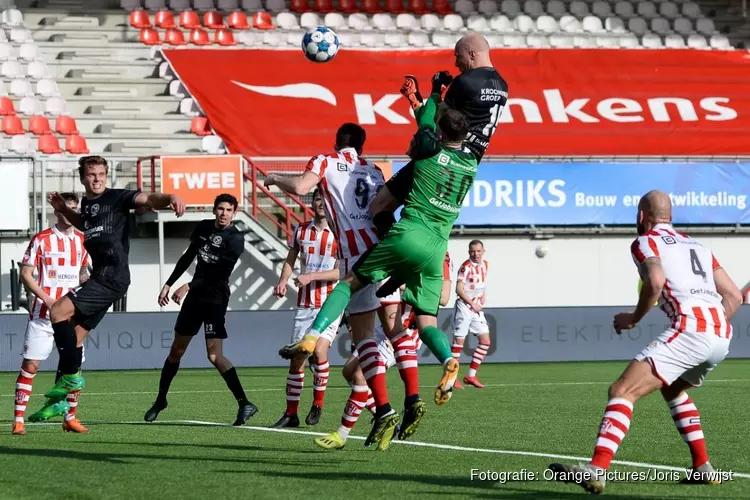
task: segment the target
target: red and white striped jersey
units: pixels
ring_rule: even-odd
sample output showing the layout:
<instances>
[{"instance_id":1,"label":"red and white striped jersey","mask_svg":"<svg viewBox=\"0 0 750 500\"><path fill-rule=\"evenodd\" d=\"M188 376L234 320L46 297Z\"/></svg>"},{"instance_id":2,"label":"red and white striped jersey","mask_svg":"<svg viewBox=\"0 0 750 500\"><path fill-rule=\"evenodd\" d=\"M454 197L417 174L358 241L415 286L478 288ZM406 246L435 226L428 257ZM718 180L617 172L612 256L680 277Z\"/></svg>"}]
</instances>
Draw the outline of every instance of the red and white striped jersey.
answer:
<instances>
[{"instance_id":1,"label":"red and white striped jersey","mask_svg":"<svg viewBox=\"0 0 750 500\"><path fill-rule=\"evenodd\" d=\"M333 270L337 261L336 254L338 247L332 231L328 227L320 231L312 221L300 223L295 229L290 247L299 250L300 274L306 274L314 272L321 272ZM298 291L297 308L320 308L336 284L335 281L313 281Z\"/></svg>"},{"instance_id":2,"label":"red and white striped jersey","mask_svg":"<svg viewBox=\"0 0 750 500\"><path fill-rule=\"evenodd\" d=\"M320 185L324 200L327 218L339 244L339 259L359 256L379 241L369 210L370 203L385 182L382 171L373 163L358 156L354 148L345 148L337 153L329 155L319 155L311 159L306 168L320 177Z\"/></svg>"},{"instance_id":3,"label":"red and white striped jersey","mask_svg":"<svg viewBox=\"0 0 750 500\"><path fill-rule=\"evenodd\" d=\"M413 309L411 305L403 301L401 304L402 315L401 319L405 329L410 330L408 329L416 328L414 321L415 316L413 313ZM443 265L443 277L444 281L450 281L453 273L453 262L449 252L447 252L445 258Z\"/></svg>"},{"instance_id":4,"label":"red and white striped jersey","mask_svg":"<svg viewBox=\"0 0 750 500\"><path fill-rule=\"evenodd\" d=\"M32 238L22 259L22 264L35 267L38 275L37 282L42 289L51 297L57 301L72 289L79 285L81 268L88 265L89 261L88 253L84 247L84 234L76 229L67 234L61 232L54 226L38 233ZM41 299L34 297L30 310L30 319L48 319L48 308Z\"/></svg>"},{"instance_id":5,"label":"red and white striped jersey","mask_svg":"<svg viewBox=\"0 0 750 500\"><path fill-rule=\"evenodd\" d=\"M458 272L457 281L464 283L464 292L474 300L478 300L483 305L485 301L486 285L486 281L488 270L488 263L485 259L480 263L475 263L468 259L463 263Z\"/></svg>"},{"instance_id":6,"label":"red and white striped jersey","mask_svg":"<svg viewBox=\"0 0 750 500\"><path fill-rule=\"evenodd\" d=\"M732 334L731 324L726 317L722 304L722 298L717 292L712 272L721 266L708 248L690 237L677 232L668 224L658 224L649 232L637 238L631 245L631 251L634 261L638 267L646 260L653 257L659 258L666 278L659 305L672 322L672 328L676 331L669 342L683 332L702 333L711 332L722 337L731 338Z\"/></svg>"}]
</instances>

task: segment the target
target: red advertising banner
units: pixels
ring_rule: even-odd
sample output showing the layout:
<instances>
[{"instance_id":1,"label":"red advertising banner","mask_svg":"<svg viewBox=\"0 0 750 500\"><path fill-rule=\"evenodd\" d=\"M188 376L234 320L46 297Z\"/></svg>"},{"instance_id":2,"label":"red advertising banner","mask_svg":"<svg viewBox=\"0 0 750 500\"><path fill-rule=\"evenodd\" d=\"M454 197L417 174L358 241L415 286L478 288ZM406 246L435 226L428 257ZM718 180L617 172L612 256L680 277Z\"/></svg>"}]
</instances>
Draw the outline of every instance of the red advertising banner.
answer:
<instances>
[{"instance_id":1,"label":"red advertising banner","mask_svg":"<svg viewBox=\"0 0 750 500\"><path fill-rule=\"evenodd\" d=\"M505 49L492 51L492 62L509 84L509 99L489 148L489 155L729 155L750 154L750 58L746 51L655 50L596 50ZM452 50L408 51L342 50L333 62L322 64L311 63L297 50L201 50L165 50L169 62L208 117L211 124L232 152L252 156L310 156L332 149L336 130L343 122L359 122L368 132L366 155L403 155L416 128L408 104L398 93L404 74L417 75L425 92L435 71L454 68Z\"/></svg>"}]
</instances>

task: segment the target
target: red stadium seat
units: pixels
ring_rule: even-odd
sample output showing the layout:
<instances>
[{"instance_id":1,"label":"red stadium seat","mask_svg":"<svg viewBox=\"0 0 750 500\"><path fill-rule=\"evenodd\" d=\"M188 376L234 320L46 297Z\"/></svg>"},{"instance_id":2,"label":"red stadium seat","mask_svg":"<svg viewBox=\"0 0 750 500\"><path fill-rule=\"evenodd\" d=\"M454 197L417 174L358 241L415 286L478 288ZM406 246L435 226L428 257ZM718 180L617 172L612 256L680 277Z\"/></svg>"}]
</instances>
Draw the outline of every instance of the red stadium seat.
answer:
<instances>
[{"instance_id":1,"label":"red stadium seat","mask_svg":"<svg viewBox=\"0 0 750 500\"><path fill-rule=\"evenodd\" d=\"M207 32L207 31L201 28L195 28L191 30L189 38L191 44L202 46L211 44L211 41Z\"/></svg>"},{"instance_id":2,"label":"red stadium seat","mask_svg":"<svg viewBox=\"0 0 750 500\"><path fill-rule=\"evenodd\" d=\"M309 0L291 0L290 7L290 11L297 13L303 13L311 11L309 4Z\"/></svg>"},{"instance_id":3,"label":"red stadium seat","mask_svg":"<svg viewBox=\"0 0 750 500\"><path fill-rule=\"evenodd\" d=\"M334 11L332 0L314 0L314 10L320 13L329 13Z\"/></svg>"},{"instance_id":4,"label":"red stadium seat","mask_svg":"<svg viewBox=\"0 0 750 500\"><path fill-rule=\"evenodd\" d=\"M362 10L364 13L371 14L379 13L383 11L379 0L362 0Z\"/></svg>"},{"instance_id":5,"label":"red stadium seat","mask_svg":"<svg viewBox=\"0 0 750 500\"><path fill-rule=\"evenodd\" d=\"M184 11L180 13L179 20L181 28L191 29L201 27L200 20L197 12L191 11Z\"/></svg>"},{"instance_id":6,"label":"red stadium seat","mask_svg":"<svg viewBox=\"0 0 750 500\"><path fill-rule=\"evenodd\" d=\"M209 11L204 14L203 21L203 25L208 28L213 29L218 29L225 28L224 20L222 14L218 12L214 11Z\"/></svg>"},{"instance_id":7,"label":"red stadium seat","mask_svg":"<svg viewBox=\"0 0 750 500\"><path fill-rule=\"evenodd\" d=\"M48 134L52 133L49 121L46 116L32 116L29 120L29 130L32 134L37 135L41 135Z\"/></svg>"},{"instance_id":8,"label":"red stadium seat","mask_svg":"<svg viewBox=\"0 0 750 500\"><path fill-rule=\"evenodd\" d=\"M22 122L19 116L11 115L9 116L4 116L2 119L2 131L7 135L20 135L25 133Z\"/></svg>"},{"instance_id":9,"label":"red stadium seat","mask_svg":"<svg viewBox=\"0 0 750 500\"><path fill-rule=\"evenodd\" d=\"M231 13L228 18L228 24L230 28L243 30L246 29L250 29L247 17L245 13L240 11L236 11Z\"/></svg>"},{"instance_id":10,"label":"red stadium seat","mask_svg":"<svg viewBox=\"0 0 750 500\"><path fill-rule=\"evenodd\" d=\"M7 97L0 97L0 116L16 115L13 103L11 99Z\"/></svg>"},{"instance_id":11,"label":"red stadium seat","mask_svg":"<svg viewBox=\"0 0 750 500\"><path fill-rule=\"evenodd\" d=\"M132 27L139 29L146 28L150 28L151 24L148 13L141 10L137 10L130 13L129 20Z\"/></svg>"},{"instance_id":12,"label":"red stadium seat","mask_svg":"<svg viewBox=\"0 0 750 500\"><path fill-rule=\"evenodd\" d=\"M79 133L75 119L69 116L65 115L61 115L56 118L55 125L55 131L62 135L76 135Z\"/></svg>"},{"instance_id":13,"label":"red stadium seat","mask_svg":"<svg viewBox=\"0 0 750 500\"><path fill-rule=\"evenodd\" d=\"M406 13L402 0L386 0L386 9L389 13L394 14Z\"/></svg>"},{"instance_id":14,"label":"red stadium seat","mask_svg":"<svg viewBox=\"0 0 750 500\"><path fill-rule=\"evenodd\" d=\"M237 44L233 36L233 31L226 29L220 29L215 32L214 38L214 42L222 46L232 46Z\"/></svg>"},{"instance_id":15,"label":"red stadium seat","mask_svg":"<svg viewBox=\"0 0 750 500\"><path fill-rule=\"evenodd\" d=\"M40 135L38 142L38 150L45 154L57 154L62 153L59 142L58 138L54 135L50 134Z\"/></svg>"},{"instance_id":16,"label":"red stadium seat","mask_svg":"<svg viewBox=\"0 0 750 500\"><path fill-rule=\"evenodd\" d=\"M75 154L88 154L89 152L85 139L79 135L70 135L66 137L65 145L65 149L69 152Z\"/></svg>"},{"instance_id":17,"label":"red stadium seat","mask_svg":"<svg viewBox=\"0 0 750 500\"><path fill-rule=\"evenodd\" d=\"M164 10L158 11L155 15L154 22L155 26L165 29L173 28L177 28L172 12Z\"/></svg>"},{"instance_id":18,"label":"red stadium seat","mask_svg":"<svg viewBox=\"0 0 750 500\"><path fill-rule=\"evenodd\" d=\"M426 0L409 0L408 5L408 10L416 15L423 15L429 12L427 5Z\"/></svg>"},{"instance_id":19,"label":"red stadium seat","mask_svg":"<svg viewBox=\"0 0 750 500\"><path fill-rule=\"evenodd\" d=\"M139 40L143 43L147 45L157 45L161 44L161 39L160 41L159 33L155 30L151 28L145 28L140 30Z\"/></svg>"},{"instance_id":20,"label":"red stadium seat","mask_svg":"<svg viewBox=\"0 0 750 500\"><path fill-rule=\"evenodd\" d=\"M206 117L199 116L193 118L191 122L191 132L196 135L201 136L205 136L213 134L208 121Z\"/></svg>"},{"instance_id":21,"label":"red stadium seat","mask_svg":"<svg viewBox=\"0 0 750 500\"><path fill-rule=\"evenodd\" d=\"M453 13L449 0L433 0L433 12L440 15L445 15Z\"/></svg>"},{"instance_id":22,"label":"red stadium seat","mask_svg":"<svg viewBox=\"0 0 750 500\"><path fill-rule=\"evenodd\" d=\"M172 28L166 31L165 42L171 45L185 45L186 43L183 33L180 29Z\"/></svg>"},{"instance_id":23,"label":"red stadium seat","mask_svg":"<svg viewBox=\"0 0 750 500\"><path fill-rule=\"evenodd\" d=\"M253 27L260 29L275 29L270 15L268 12L256 12L253 17Z\"/></svg>"},{"instance_id":24,"label":"red stadium seat","mask_svg":"<svg viewBox=\"0 0 750 500\"><path fill-rule=\"evenodd\" d=\"M339 0L339 12L349 14L358 12L358 8L355 0Z\"/></svg>"}]
</instances>

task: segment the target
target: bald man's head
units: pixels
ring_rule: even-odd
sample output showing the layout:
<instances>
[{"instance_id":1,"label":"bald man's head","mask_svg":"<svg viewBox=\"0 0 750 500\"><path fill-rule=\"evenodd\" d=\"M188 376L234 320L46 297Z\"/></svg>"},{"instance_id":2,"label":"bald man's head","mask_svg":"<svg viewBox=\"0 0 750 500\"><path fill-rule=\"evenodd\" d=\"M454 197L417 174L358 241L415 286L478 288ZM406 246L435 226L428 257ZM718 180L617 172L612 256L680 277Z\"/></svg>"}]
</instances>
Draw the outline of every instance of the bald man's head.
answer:
<instances>
[{"instance_id":1,"label":"bald man's head","mask_svg":"<svg viewBox=\"0 0 750 500\"><path fill-rule=\"evenodd\" d=\"M462 73L471 69L482 67L492 67L489 44L482 34L472 32L462 37L456 44L454 53L455 55L455 65Z\"/></svg>"},{"instance_id":2,"label":"bald man's head","mask_svg":"<svg viewBox=\"0 0 750 500\"><path fill-rule=\"evenodd\" d=\"M671 223L672 219L672 206L670 197L665 192L657 190L652 190L647 193L640 199L637 225L639 234L643 234L651 230L652 227L660 223Z\"/></svg>"}]
</instances>

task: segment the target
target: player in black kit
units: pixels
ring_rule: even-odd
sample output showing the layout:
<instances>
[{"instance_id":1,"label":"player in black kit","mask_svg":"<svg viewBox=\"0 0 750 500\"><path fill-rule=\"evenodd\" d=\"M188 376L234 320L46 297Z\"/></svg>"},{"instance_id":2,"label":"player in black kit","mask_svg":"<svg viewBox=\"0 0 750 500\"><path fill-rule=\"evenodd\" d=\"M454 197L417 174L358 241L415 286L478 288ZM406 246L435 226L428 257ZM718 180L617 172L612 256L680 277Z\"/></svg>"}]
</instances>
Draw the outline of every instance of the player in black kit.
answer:
<instances>
[{"instance_id":1,"label":"player in black kit","mask_svg":"<svg viewBox=\"0 0 750 500\"><path fill-rule=\"evenodd\" d=\"M244 237L232 223L237 211L238 201L233 195L221 194L215 198L213 212L216 219L202 220L191 234L189 247L176 263L174 270L159 294L158 301L161 306L168 305L170 289L188 268L197 255L197 264L191 281L177 289L171 298L178 305L187 294L174 327L175 337L161 373L158 395L154 404L144 415L144 420L150 422L155 420L161 411L167 408L167 395L171 383L179 368L180 361L192 339L203 325L208 359L220 373L239 405L235 426L244 425L257 411L257 407L247 399L235 368L223 354L223 339L227 338L225 318L230 296L229 279L238 260L244 249Z\"/></svg>"},{"instance_id":2,"label":"player in black kit","mask_svg":"<svg viewBox=\"0 0 750 500\"><path fill-rule=\"evenodd\" d=\"M86 156L79 159L78 173L85 190L79 212L69 208L61 195L56 192L48 194L48 201L56 211L62 213L73 225L84 233L85 238L84 245L93 262L93 270L89 279L56 302L49 311L56 345L60 357L59 371L63 374L52 389L44 395L49 399L41 411L46 419L56 415L54 409L70 392L84 387L84 380L80 373L83 341L89 331L95 328L103 318L110 306L125 295L130 284L130 274L128 261L129 247L129 210L140 208L163 209L171 207L179 217L184 213L185 203L174 195L159 193L143 193L137 190L111 189L106 187L108 168L107 160L100 156Z\"/></svg>"}]
</instances>

